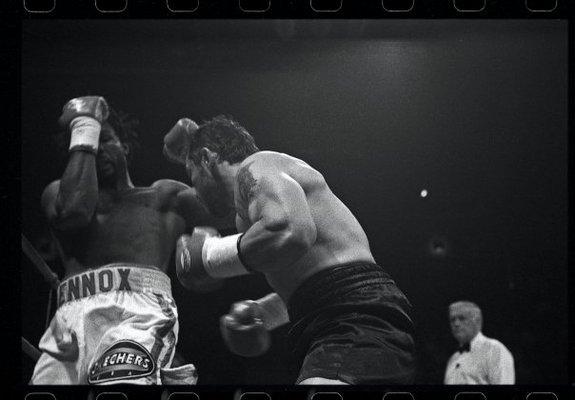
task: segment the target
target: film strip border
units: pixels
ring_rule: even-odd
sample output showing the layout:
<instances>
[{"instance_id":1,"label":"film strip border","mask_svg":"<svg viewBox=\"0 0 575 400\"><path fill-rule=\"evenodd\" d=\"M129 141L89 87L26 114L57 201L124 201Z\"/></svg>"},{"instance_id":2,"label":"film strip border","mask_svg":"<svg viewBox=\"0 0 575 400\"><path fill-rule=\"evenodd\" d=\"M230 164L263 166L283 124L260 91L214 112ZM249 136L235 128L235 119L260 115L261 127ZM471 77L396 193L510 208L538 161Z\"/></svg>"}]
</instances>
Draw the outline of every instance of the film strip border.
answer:
<instances>
[{"instance_id":1,"label":"film strip border","mask_svg":"<svg viewBox=\"0 0 575 400\"><path fill-rule=\"evenodd\" d=\"M79 17L108 18L273 18L565 18L573 15L574 2L569 0L14 0L4 5L8 12L27 18L75 18ZM272 388L254 388L208 387L187 389L165 388L114 388L107 391L84 387L64 388L60 387L40 388L20 387L20 398L33 400L52 399L92 399L111 400L115 399L208 400L214 399L245 400L281 400L285 399L304 400L347 400L351 399L374 400L419 400L434 399L473 400L490 399L560 400L574 398L575 391L573 387L495 387L477 389L436 387L394 388L356 388L350 389L328 388L295 388L291 386L276 386Z\"/></svg>"},{"instance_id":2,"label":"film strip border","mask_svg":"<svg viewBox=\"0 0 575 400\"><path fill-rule=\"evenodd\" d=\"M513 387L474 389L462 387L458 389L451 389L427 387L422 389L391 388L383 389L339 389L335 387L310 389L312 387L284 389L277 386L268 390L260 388L247 388L243 389L218 387L213 389L188 387L184 389L171 388L135 387L126 388L118 387L96 390L88 387L62 388L48 388L25 394L24 400L77 400L81 399L96 400L126 400L130 399L179 400L357 400L426 400L430 399L451 400L564 400L572 398L574 391L569 392L566 388L560 388L540 390L535 388L526 388L520 389Z\"/></svg>"},{"instance_id":3,"label":"film strip border","mask_svg":"<svg viewBox=\"0 0 575 400\"><path fill-rule=\"evenodd\" d=\"M22 13L25 18L66 18L73 17L136 18L320 18L562 18L567 17L574 7L571 0L168 0L14 0L21 3L19 8L12 12Z\"/></svg>"}]
</instances>

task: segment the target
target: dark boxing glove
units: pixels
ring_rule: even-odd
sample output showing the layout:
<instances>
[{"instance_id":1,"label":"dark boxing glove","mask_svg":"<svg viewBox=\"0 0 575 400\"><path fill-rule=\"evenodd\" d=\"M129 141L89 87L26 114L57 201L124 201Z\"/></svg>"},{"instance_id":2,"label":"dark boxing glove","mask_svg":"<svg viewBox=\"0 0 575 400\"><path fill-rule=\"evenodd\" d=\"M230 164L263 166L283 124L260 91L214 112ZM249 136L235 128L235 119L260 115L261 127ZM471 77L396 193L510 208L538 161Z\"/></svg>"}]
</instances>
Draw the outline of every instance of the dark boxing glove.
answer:
<instances>
[{"instance_id":1,"label":"dark boxing glove","mask_svg":"<svg viewBox=\"0 0 575 400\"><path fill-rule=\"evenodd\" d=\"M193 231L192 235L182 235L177 242L176 253L176 272L179 280L185 288L199 292L209 291L207 289L219 286L220 279L212 278L205 270L203 266L202 255L202 251L205 240L209 237L218 237L220 236L216 229L209 227L196 227Z\"/></svg>"},{"instance_id":2,"label":"dark boxing glove","mask_svg":"<svg viewBox=\"0 0 575 400\"><path fill-rule=\"evenodd\" d=\"M198 128L198 125L190 119L186 118L183 118L178 121L164 137L164 143L163 152L166 158L174 163L185 164L187 159L190 142L195 132Z\"/></svg>"},{"instance_id":3,"label":"dark boxing glove","mask_svg":"<svg viewBox=\"0 0 575 400\"><path fill-rule=\"evenodd\" d=\"M260 306L257 302L251 300L247 300L231 305L230 313L225 315L220 318L220 329L222 337L229 350L235 354L245 357L256 357L265 353L269 348L271 344L271 335L264 325L262 318L262 310Z\"/></svg>"},{"instance_id":4,"label":"dark boxing glove","mask_svg":"<svg viewBox=\"0 0 575 400\"><path fill-rule=\"evenodd\" d=\"M189 288L193 287L194 282L201 282L215 278L219 279L243 275L250 273L243 265L239 257L238 248L238 244L241 234L232 235L224 237L220 237L219 233L214 229L209 227L196 227L191 235L182 235L178 241L176 253L176 270L180 281L184 286Z\"/></svg>"},{"instance_id":5,"label":"dark boxing glove","mask_svg":"<svg viewBox=\"0 0 575 400\"><path fill-rule=\"evenodd\" d=\"M82 150L97 153L99 142L99 137L102 123L106 121L109 115L109 108L104 98L99 96L85 96L70 100L64 105L61 116L58 121L63 128L69 129L71 134L69 151Z\"/></svg>"}]
</instances>

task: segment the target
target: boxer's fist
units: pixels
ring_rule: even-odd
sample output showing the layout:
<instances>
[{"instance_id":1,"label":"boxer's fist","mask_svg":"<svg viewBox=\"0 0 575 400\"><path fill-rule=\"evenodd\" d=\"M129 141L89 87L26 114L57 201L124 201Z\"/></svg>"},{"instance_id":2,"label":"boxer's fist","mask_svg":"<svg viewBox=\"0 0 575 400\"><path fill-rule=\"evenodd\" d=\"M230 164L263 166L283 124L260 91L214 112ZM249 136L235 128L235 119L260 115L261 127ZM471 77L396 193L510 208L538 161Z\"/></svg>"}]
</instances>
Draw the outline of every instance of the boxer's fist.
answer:
<instances>
[{"instance_id":1,"label":"boxer's fist","mask_svg":"<svg viewBox=\"0 0 575 400\"><path fill-rule=\"evenodd\" d=\"M187 118L184 118L179 120L165 136L164 139L164 143L163 152L166 158L171 161L176 163L185 164L186 162L190 142L195 132L198 128L198 125L193 121Z\"/></svg>"},{"instance_id":2,"label":"boxer's fist","mask_svg":"<svg viewBox=\"0 0 575 400\"><path fill-rule=\"evenodd\" d=\"M204 243L208 237L219 237L220 235L216 229L209 227L196 227L193 231L192 235L182 235L177 242L176 255L176 272L179 280L184 287L190 290L201 292L211 291L209 289L217 288L220 280L212 277L206 272L203 263L202 254Z\"/></svg>"},{"instance_id":3,"label":"boxer's fist","mask_svg":"<svg viewBox=\"0 0 575 400\"><path fill-rule=\"evenodd\" d=\"M109 115L109 108L105 98L98 96L85 96L83 97L75 98L67 102L64 106L60 117L58 121L63 128L68 128L71 121L78 117L86 116L94 119L101 124L106 121Z\"/></svg>"},{"instance_id":4,"label":"boxer's fist","mask_svg":"<svg viewBox=\"0 0 575 400\"><path fill-rule=\"evenodd\" d=\"M225 315L220 318L220 329L223 340L230 351L238 355L245 357L256 357L265 353L269 348L271 344L271 337L270 333L265 327L262 319L263 311L260 305L254 301L249 300L232 304L229 314Z\"/></svg>"}]
</instances>

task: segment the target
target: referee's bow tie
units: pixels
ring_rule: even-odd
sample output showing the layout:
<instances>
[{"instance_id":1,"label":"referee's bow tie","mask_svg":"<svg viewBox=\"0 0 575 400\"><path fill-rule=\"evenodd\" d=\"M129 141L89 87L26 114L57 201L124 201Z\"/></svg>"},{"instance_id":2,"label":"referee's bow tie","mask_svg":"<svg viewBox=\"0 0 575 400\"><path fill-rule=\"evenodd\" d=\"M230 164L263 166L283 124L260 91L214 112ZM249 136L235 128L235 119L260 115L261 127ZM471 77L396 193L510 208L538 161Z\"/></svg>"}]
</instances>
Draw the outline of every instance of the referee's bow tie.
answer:
<instances>
[{"instance_id":1,"label":"referee's bow tie","mask_svg":"<svg viewBox=\"0 0 575 400\"><path fill-rule=\"evenodd\" d=\"M458 348L458 352L460 353L469 352L470 350L470 343L466 343Z\"/></svg>"}]
</instances>

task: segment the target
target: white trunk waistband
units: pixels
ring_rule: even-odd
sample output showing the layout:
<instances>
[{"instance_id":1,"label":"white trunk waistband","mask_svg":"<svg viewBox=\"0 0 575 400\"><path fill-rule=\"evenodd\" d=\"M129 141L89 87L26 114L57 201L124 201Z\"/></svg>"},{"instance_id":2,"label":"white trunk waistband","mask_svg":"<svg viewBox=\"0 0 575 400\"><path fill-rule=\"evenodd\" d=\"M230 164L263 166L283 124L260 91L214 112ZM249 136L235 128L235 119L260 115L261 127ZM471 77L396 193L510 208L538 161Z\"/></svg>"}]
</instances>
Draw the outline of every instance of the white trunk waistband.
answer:
<instances>
[{"instance_id":1,"label":"white trunk waistband","mask_svg":"<svg viewBox=\"0 0 575 400\"><path fill-rule=\"evenodd\" d=\"M155 268L146 267L136 264L113 263L96 269L92 269L82 273L69 277L60 284L58 290L58 307L67 302L84 298L97 294L115 291L148 292L162 293L172 298L170 278L163 272Z\"/></svg>"}]
</instances>

